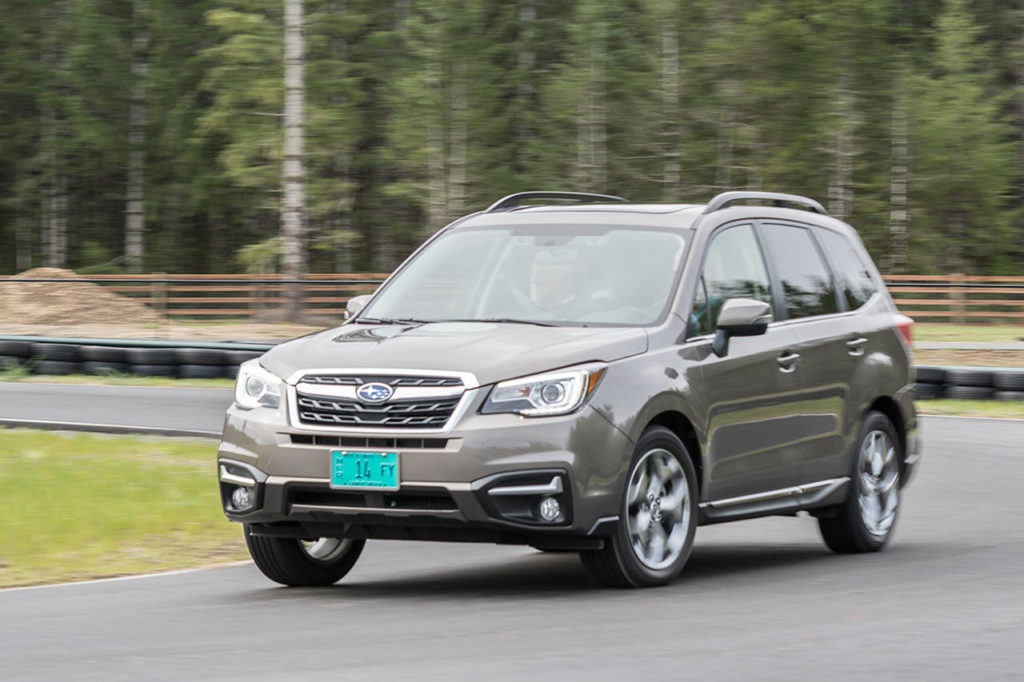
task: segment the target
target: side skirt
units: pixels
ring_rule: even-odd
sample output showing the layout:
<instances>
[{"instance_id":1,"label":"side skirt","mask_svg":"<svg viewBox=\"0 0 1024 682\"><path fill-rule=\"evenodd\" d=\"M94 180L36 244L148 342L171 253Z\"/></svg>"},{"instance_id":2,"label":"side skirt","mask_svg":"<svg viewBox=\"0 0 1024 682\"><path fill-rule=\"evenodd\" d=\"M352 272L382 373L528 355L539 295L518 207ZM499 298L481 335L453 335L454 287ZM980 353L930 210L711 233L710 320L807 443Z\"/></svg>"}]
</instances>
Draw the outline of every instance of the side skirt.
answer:
<instances>
[{"instance_id":1,"label":"side skirt","mask_svg":"<svg viewBox=\"0 0 1024 682\"><path fill-rule=\"evenodd\" d=\"M704 525L771 515L789 515L799 511L840 504L846 499L850 483L849 477L840 477L766 492L714 501L699 504L700 524Z\"/></svg>"}]
</instances>

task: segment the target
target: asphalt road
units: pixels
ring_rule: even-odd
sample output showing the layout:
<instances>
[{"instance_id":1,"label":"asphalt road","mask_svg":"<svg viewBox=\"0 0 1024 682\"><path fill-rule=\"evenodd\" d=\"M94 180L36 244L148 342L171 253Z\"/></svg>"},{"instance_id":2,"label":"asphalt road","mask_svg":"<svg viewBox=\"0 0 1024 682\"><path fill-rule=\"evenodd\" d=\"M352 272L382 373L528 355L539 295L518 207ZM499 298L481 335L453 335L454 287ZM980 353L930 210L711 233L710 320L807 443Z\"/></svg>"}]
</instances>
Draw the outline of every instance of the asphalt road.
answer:
<instances>
[{"instance_id":1,"label":"asphalt road","mask_svg":"<svg viewBox=\"0 0 1024 682\"><path fill-rule=\"evenodd\" d=\"M60 427L106 431L139 431L175 435L220 436L225 412L232 399L232 390L225 389L47 384L0 382L0 424Z\"/></svg>"},{"instance_id":2,"label":"asphalt road","mask_svg":"<svg viewBox=\"0 0 1024 682\"><path fill-rule=\"evenodd\" d=\"M336 587L299 590L275 587L250 564L160 576L0 592L0 679L165 680L199 679L492 680L666 680L689 679L740 680L1020 680L1024 661L1024 422L925 418L926 452L918 476L908 489L893 545L881 554L841 557L825 551L811 518L771 518L699 529L696 549L682 577L668 588L612 592L594 586L573 555L544 554L525 548L371 541L352 573Z\"/></svg>"}]
</instances>

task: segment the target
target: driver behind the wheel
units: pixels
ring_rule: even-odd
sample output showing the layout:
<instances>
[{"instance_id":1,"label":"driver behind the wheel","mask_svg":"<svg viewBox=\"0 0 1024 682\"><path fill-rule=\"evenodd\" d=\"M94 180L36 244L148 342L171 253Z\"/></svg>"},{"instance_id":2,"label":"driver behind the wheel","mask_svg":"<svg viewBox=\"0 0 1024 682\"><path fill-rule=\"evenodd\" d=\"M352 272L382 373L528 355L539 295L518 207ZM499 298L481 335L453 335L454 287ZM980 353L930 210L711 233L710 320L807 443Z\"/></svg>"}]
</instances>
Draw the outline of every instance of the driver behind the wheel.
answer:
<instances>
[{"instance_id":1,"label":"driver behind the wheel","mask_svg":"<svg viewBox=\"0 0 1024 682\"><path fill-rule=\"evenodd\" d=\"M565 249L547 249L540 252L534 257L530 267L529 288L529 299L539 310L554 319L571 320L580 314L584 306L578 291L581 277L581 265L579 257L575 250Z\"/></svg>"}]
</instances>

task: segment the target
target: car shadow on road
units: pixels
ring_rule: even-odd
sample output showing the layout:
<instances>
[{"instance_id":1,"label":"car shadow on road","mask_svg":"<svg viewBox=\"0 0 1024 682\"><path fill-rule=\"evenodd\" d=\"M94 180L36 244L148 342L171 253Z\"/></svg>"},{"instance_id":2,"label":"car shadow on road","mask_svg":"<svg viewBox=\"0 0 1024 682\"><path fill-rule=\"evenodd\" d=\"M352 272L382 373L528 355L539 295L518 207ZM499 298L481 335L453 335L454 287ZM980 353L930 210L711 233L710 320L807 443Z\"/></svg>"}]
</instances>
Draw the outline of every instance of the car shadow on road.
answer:
<instances>
[{"instance_id":1,"label":"car shadow on road","mask_svg":"<svg viewBox=\"0 0 1024 682\"><path fill-rule=\"evenodd\" d=\"M348 600L409 598L449 600L514 596L516 600L605 591L584 569L575 553L538 553L496 563L478 564L447 569L434 568L420 574L411 569L407 575L390 574L376 579L357 574L333 587L302 589L300 594L324 598L336 597ZM723 589L732 589L738 580L747 580L755 573L761 585L777 580L792 581L792 569L842 559L819 544L772 544L696 547L681 576L665 589L684 592L698 587L702 590L719 586ZM300 595L294 590L282 588L259 594L262 599L293 599Z\"/></svg>"}]
</instances>

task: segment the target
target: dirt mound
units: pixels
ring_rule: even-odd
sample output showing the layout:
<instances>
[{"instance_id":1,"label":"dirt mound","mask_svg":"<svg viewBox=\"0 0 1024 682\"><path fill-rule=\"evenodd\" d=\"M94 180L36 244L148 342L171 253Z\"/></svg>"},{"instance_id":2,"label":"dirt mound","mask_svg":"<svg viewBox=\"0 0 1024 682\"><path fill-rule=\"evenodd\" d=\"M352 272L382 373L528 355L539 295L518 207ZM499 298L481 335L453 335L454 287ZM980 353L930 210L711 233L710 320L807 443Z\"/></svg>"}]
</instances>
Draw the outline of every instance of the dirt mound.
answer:
<instances>
[{"instance_id":1,"label":"dirt mound","mask_svg":"<svg viewBox=\"0 0 1024 682\"><path fill-rule=\"evenodd\" d=\"M56 268L35 268L14 276L10 279L62 279L68 282L48 282L0 283L0 321L5 323L28 324L83 324L104 322L134 325L157 324L163 320L160 316L141 302L114 293L95 283L76 282L77 275L72 271Z\"/></svg>"}]
</instances>

